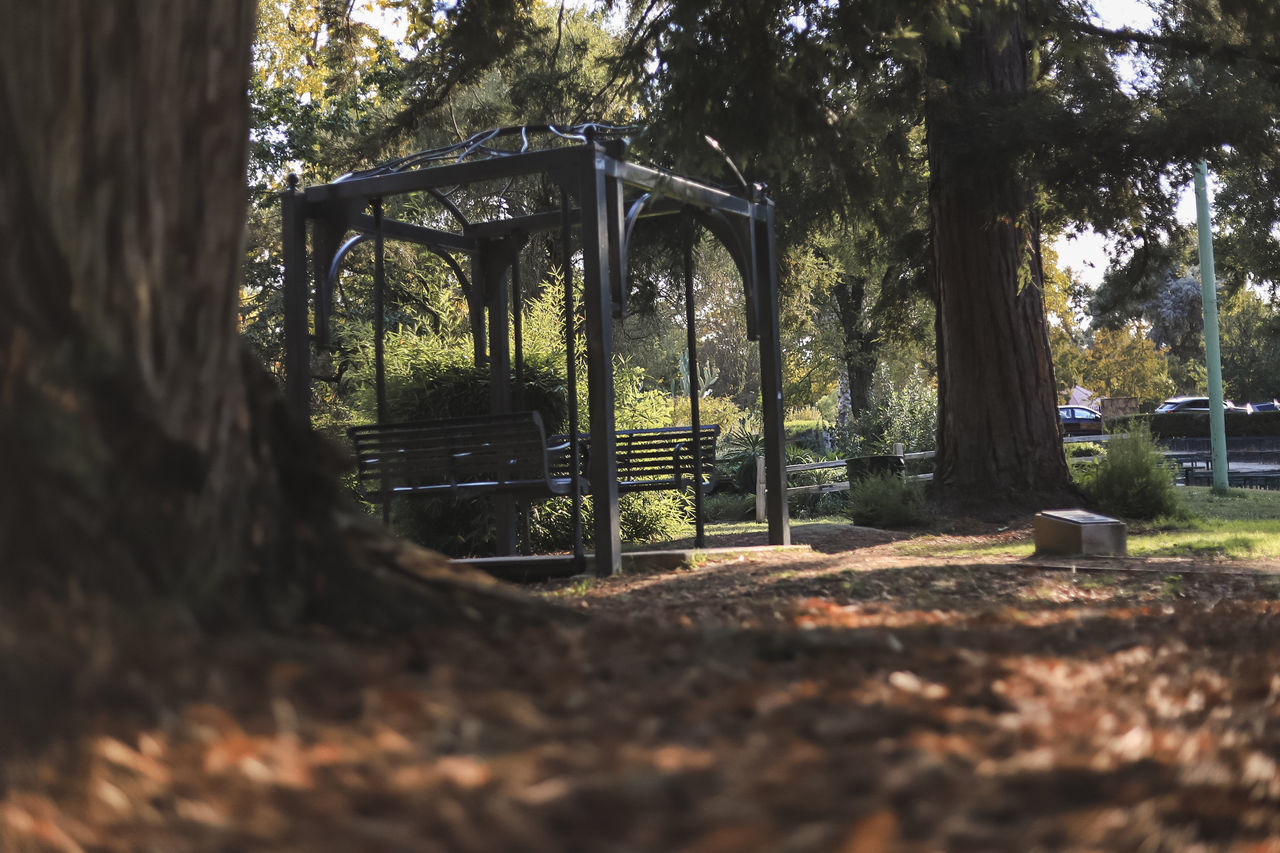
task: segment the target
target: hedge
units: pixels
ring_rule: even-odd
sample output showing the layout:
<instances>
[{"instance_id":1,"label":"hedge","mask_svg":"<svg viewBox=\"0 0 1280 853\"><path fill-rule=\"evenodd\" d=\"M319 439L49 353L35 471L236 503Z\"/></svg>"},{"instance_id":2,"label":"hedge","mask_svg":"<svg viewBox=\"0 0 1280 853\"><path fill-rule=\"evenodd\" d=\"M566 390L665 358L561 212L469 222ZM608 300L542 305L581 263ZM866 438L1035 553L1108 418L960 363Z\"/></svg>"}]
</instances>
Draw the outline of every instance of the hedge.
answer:
<instances>
[{"instance_id":1,"label":"hedge","mask_svg":"<svg viewBox=\"0 0 1280 853\"><path fill-rule=\"evenodd\" d=\"M1145 423L1149 428L1152 436L1157 439L1209 437L1209 417L1207 412L1174 412L1170 413L1147 415L1132 415L1125 417L1110 419L1105 423L1108 432L1125 433ZM1225 414L1226 434L1230 437L1280 436L1280 411L1249 413L1228 410Z\"/></svg>"}]
</instances>

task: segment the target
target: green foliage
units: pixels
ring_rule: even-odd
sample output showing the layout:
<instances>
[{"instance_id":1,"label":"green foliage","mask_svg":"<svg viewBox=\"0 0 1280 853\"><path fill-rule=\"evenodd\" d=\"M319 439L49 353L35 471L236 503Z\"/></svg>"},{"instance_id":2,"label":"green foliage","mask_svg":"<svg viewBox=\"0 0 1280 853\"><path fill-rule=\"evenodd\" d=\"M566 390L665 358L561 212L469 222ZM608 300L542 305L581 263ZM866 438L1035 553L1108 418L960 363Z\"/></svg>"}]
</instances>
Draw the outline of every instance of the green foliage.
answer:
<instances>
[{"instance_id":1,"label":"green foliage","mask_svg":"<svg viewBox=\"0 0 1280 853\"><path fill-rule=\"evenodd\" d=\"M1168 352L1159 347L1147 336L1146 329L1142 324L1134 322L1117 329L1103 328L1095 330L1081 365L1080 383L1103 396L1132 396L1147 400L1159 400L1175 392L1176 386L1169 374Z\"/></svg>"},{"instance_id":2,"label":"green foliage","mask_svg":"<svg viewBox=\"0 0 1280 853\"><path fill-rule=\"evenodd\" d=\"M862 478L852 482L846 496L846 513L855 523L866 526L889 529L920 526L928 523L931 518L925 499L923 482L913 479L905 479L892 473L883 473Z\"/></svg>"},{"instance_id":3,"label":"green foliage","mask_svg":"<svg viewBox=\"0 0 1280 853\"><path fill-rule=\"evenodd\" d=\"M664 491L625 494L619 497L619 513L621 537L624 542L645 542L664 541L678 538L693 521L694 498L688 492ZM571 550L573 546L572 525L572 504L570 498L554 498L529 507L532 546L535 553L541 553ZM589 496L583 499L583 526L585 539L589 542L594 519L593 502Z\"/></svg>"},{"instance_id":4,"label":"green foliage","mask_svg":"<svg viewBox=\"0 0 1280 853\"><path fill-rule=\"evenodd\" d=\"M1079 458L1085 458L1099 456L1104 453L1104 445L1099 442L1074 442L1066 446L1068 461Z\"/></svg>"},{"instance_id":5,"label":"green foliage","mask_svg":"<svg viewBox=\"0 0 1280 853\"><path fill-rule=\"evenodd\" d=\"M387 417L388 421L407 421L486 414L489 410L490 377L488 368L474 365L468 342L460 340L442 340L428 329L403 329L387 334L384 347ZM540 412L548 433L563 431L567 417L566 385L562 375L544 367L525 365L524 387L516 392L523 406ZM376 411L372 336L356 342L354 349L359 359L351 374L357 406L372 421Z\"/></svg>"},{"instance_id":6,"label":"green foliage","mask_svg":"<svg viewBox=\"0 0 1280 853\"><path fill-rule=\"evenodd\" d=\"M1238 402L1257 402L1280 397L1280 308L1274 300L1265 300L1253 291L1244 290L1220 303L1220 330L1223 380L1226 395Z\"/></svg>"},{"instance_id":7,"label":"green foliage","mask_svg":"<svg viewBox=\"0 0 1280 853\"><path fill-rule=\"evenodd\" d=\"M484 498L452 499L447 498L398 499L392 503L392 528L399 535L426 547L454 557L471 556L492 556L495 551L495 519L491 501Z\"/></svg>"},{"instance_id":8,"label":"green foliage","mask_svg":"<svg viewBox=\"0 0 1280 853\"><path fill-rule=\"evenodd\" d=\"M712 522L732 522L754 520L755 516L755 494L731 492L714 492L704 498L704 509L707 521Z\"/></svg>"},{"instance_id":9,"label":"green foliage","mask_svg":"<svg viewBox=\"0 0 1280 853\"><path fill-rule=\"evenodd\" d=\"M738 422L722 433L722 449L717 458L717 471L719 480L738 493L754 493L756 480L756 458L764 453L764 440L762 432L745 418L740 418Z\"/></svg>"},{"instance_id":10,"label":"green foliage","mask_svg":"<svg viewBox=\"0 0 1280 853\"><path fill-rule=\"evenodd\" d=\"M666 393L656 388L645 388L647 378L643 368L620 362L615 366L614 375L615 403L615 423L617 429L637 429L670 426L671 401Z\"/></svg>"},{"instance_id":11,"label":"green foliage","mask_svg":"<svg viewBox=\"0 0 1280 853\"><path fill-rule=\"evenodd\" d=\"M1115 435L1107 442L1104 454L1097 463L1076 469L1077 482L1099 512L1131 519L1153 519L1165 516L1176 517L1184 513L1175 482L1176 468L1166 463L1160 449L1145 430L1137 429L1125 435Z\"/></svg>"},{"instance_id":12,"label":"green foliage","mask_svg":"<svg viewBox=\"0 0 1280 853\"><path fill-rule=\"evenodd\" d=\"M744 418L746 414L732 400L724 397L707 397L699 400L699 410L700 420L703 425L715 424L719 426L722 434ZM676 397L672 400L669 418L669 425L676 426L691 424L690 403L687 398Z\"/></svg>"},{"instance_id":13,"label":"green foliage","mask_svg":"<svg viewBox=\"0 0 1280 853\"><path fill-rule=\"evenodd\" d=\"M851 421L833 428L833 438L840 453L845 456L869 455L890 453L895 442L903 444L906 452L933 449L936 440L937 420L937 384L917 366L901 381L895 383L886 367L881 364L873 383L868 407Z\"/></svg>"}]
</instances>

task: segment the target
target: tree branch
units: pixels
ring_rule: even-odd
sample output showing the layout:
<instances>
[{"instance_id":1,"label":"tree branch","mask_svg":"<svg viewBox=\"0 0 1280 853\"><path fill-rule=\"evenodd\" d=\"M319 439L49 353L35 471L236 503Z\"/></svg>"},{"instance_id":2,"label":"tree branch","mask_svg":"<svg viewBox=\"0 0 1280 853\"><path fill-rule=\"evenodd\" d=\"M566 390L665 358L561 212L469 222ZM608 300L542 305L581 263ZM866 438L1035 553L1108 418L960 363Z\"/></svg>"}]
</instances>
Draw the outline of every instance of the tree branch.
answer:
<instances>
[{"instance_id":1,"label":"tree branch","mask_svg":"<svg viewBox=\"0 0 1280 853\"><path fill-rule=\"evenodd\" d=\"M1072 20L1066 23L1066 29L1081 35L1093 36L1114 44L1138 45L1183 53L1191 57L1211 59L1228 62L1246 61L1260 64L1273 69L1280 69L1280 57L1251 49L1249 46L1210 42L1175 33L1150 33L1128 28L1113 29L1083 21Z\"/></svg>"}]
</instances>

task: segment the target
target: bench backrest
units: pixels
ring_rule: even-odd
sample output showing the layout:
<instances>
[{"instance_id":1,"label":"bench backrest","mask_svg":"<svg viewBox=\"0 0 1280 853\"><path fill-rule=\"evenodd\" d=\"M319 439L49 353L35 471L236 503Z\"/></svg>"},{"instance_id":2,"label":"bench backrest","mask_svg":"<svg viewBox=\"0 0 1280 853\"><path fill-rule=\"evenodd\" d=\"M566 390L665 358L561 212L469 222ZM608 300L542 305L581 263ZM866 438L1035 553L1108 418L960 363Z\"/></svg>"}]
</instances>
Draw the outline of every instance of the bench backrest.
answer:
<instances>
[{"instance_id":1,"label":"bench backrest","mask_svg":"<svg viewBox=\"0 0 1280 853\"><path fill-rule=\"evenodd\" d=\"M715 451L720 429L717 424L701 425L696 438L692 426L640 429L618 431L615 436L617 475L620 491L664 490L693 486L695 454L701 454L704 489L715 480ZM591 450L588 434L582 434L579 439L585 474L589 475L587 463ZM564 456L552 459L553 470L557 473L568 473L567 461ZM550 443L567 442L567 436L552 436Z\"/></svg>"},{"instance_id":2,"label":"bench backrest","mask_svg":"<svg viewBox=\"0 0 1280 853\"><path fill-rule=\"evenodd\" d=\"M383 499L394 495L462 488L513 491L525 486L546 488L549 481L544 428L537 411L508 414L361 426L347 430L355 447L359 490L369 499Z\"/></svg>"}]
</instances>

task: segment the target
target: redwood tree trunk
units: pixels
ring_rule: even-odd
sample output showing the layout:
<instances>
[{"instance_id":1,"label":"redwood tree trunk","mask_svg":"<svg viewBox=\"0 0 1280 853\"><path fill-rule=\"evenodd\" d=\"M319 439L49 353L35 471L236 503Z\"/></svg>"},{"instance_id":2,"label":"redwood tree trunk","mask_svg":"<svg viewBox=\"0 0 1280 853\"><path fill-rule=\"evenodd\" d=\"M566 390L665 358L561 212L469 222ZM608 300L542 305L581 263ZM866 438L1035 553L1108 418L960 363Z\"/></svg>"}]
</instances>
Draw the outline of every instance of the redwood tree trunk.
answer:
<instances>
[{"instance_id":1,"label":"redwood tree trunk","mask_svg":"<svg viewBox=\"0 0 1280 853\"><path fill-rule=\"evenodd\" d=\"M1001 17L977 22L957 47L936 47L929 56L931 88L927 109L929 158L931 175L930 201L939 360L939 419L935 487L945 496L1002 500L1033 494L1062 497L1072 491L1059 435L1051 357L1042 301L1039 235L1028 207L1028 193L1012 162L1000 162L997 172L985 167L982 135L991 112L1027 91L1028 69L1020 6Z\"/></svg>"},{"instance_id":2,"label":"redwood tree trunk","mask_svg":"<svg viewBox=\"0 0 1280 853\"><path fill-rule=\"evenodd\" d=\"M238 266L244 217L248 124L246 84L254 19L252 0L9 4L0 37L0 227L7 239L0 330L6 400L0 428L0 470L21 472L22 491L5 490L0 560L50 584L64 583L70 568L95 587L154 588L216 578L245 557L251 493L258 482L236 316Z\"/></svg>"},{"instance_id":3,"label":"redwood tree trunk","mask_svg":"<svg viewBox=\"0 0 1280 853\"><path fill-rule=\"evenodd\" d=\"M371 621L424 612L402 593L382 595L388 579L420 588L421 574L439 564L346 512L335 478L335 454L288 416L277 390L239 340L237 314L249 122L247 88L254 19L253 0L69 0L52 4L7 3L0 38L0 276L0 490L0 606L9 592L85 590L125 601L159 597L185 601L203 615L282 623L310 615Z\"/></svg>"}]
</instances>

